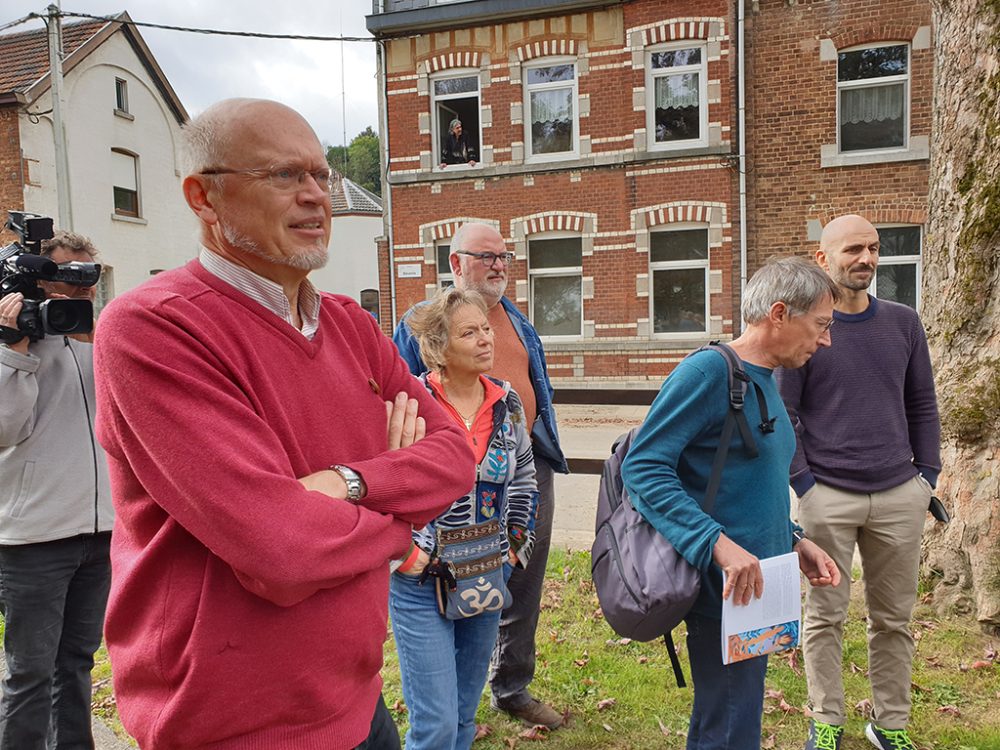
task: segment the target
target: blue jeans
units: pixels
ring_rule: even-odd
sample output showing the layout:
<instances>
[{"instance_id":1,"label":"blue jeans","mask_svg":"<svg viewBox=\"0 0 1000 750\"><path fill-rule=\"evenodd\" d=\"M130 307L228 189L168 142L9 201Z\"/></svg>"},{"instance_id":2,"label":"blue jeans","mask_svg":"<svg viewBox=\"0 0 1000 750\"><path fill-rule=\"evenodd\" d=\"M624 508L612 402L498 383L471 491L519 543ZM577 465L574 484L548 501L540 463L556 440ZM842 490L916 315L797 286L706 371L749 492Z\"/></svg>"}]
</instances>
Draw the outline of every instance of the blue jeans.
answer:
<instances>
[{"instance_id":1,"label":"blue jeans","mask_svg":"<svg viewBox=\"0 0 1000 750\"><path fill-rule=\"evenodd\" d=\"M42 543L0 546L0 596L6 625L4 644L8 673L3 682L3 695L0 704L0 750L45 750L46 746L60 750L91 750L94 746L91 729L91 675L93 656L101 642L105 610L110 584L110 531Z\"/></svg>"},{"instance_id":2,"label":"blue jeans","mask_svg":"<svg viewBox=\"0 0 1000 750\"><path fill-rule=\"evenodd\" d=\"M396 573L391 576L389 606L400 666L403 696L408 709L409 727L405 737L405 750L469 750L476 732L475 719L499 625L500 612L487 612L468 619L448 620L438 613L432 578L421 587L414 576Z\"/></svg>"},{"instance_id":3,"label":"blue jeans","mask_svg":"<svg viewBox=\"0 0 1000 750\"><path fill-rule=\"evenodd\" d=\"M533 699L528 688L534 677L536 645L535 640L547 561L550 547L554 508L553 470L545 461L536 459L536 477L539 496L534 545L530 561L525 569L515 568L510 578L508 587L513 599L511 606L503 611L498 638L491 662L490 685L493 705L506 710L512 710L524 707Z\"/></svg>"},{"instance_id":4,"label":"blue jeans","mask_svg":"<svg viewBox=\"0 0 1000 750\"><path fill-rule=\"evenodd\" d=\"M721 621L692 613L686 619L688 631L687 639L694 694L694 701L686 745L687 750L759 750L761 739L761 720L763 705L767 656L762 656L728 665L722 664L721 645Z\"/></svg>"}]
</instances>

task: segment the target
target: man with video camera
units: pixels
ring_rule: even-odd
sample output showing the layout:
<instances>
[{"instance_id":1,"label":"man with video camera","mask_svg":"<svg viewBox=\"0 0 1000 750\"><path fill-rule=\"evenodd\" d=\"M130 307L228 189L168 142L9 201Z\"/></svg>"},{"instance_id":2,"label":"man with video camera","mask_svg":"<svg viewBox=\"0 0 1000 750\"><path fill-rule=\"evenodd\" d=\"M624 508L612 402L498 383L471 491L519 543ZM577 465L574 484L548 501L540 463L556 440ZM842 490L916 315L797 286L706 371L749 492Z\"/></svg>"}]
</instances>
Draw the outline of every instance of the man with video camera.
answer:
<instances>
[{"instance_id":1,"label":"man with video camera","mask_svg":"<svg viewBox=\"0 0 1000 750\"><path fill-rule=\"evenodd\" d=\"M0 347L0 601L5 621L4 647L8 671L0 704L0 750L43 750L47 748L93 748L91 721L91 672L94 654L100 644L110 580L109 550L113 515L104 454L93 433L94 397L91 333L56 335L33 334L14 341L25 299L20 291L0 296L0 322L6 343ZM40 255L56 264L92 261L97 251L86 237L61 230L40 244ZM40 280L35 282L48 299L94 299L95 286Z\"/></svg>"}]
</instances>

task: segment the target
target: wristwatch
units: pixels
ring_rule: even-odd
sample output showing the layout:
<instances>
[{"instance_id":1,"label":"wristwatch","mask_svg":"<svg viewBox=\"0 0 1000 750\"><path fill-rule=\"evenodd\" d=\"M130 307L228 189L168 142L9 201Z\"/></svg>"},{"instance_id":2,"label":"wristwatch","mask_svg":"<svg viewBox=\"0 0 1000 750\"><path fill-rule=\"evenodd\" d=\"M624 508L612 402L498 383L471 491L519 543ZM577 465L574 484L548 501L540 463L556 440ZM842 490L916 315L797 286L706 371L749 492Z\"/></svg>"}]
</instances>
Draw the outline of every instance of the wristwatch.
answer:
<instances>
[{"instance_id":1,"label":"wristwatch","mask_svg":"<svg viewBox=\"0 0 1000 750\"><path fill-rule=\"evenodd\" d=\"M347 487L347 500L354 503L361 499L363 491L363 481L360 475L352 469L346 466L340 465L333 465L329 468L338 473L343 479Z\"/></svg>"},{"instance_id":2,"label":"wristwatch","mask_svg":"<svg viewBox=\"0 0 1000 750\"><path fill-rule=\"evenodd\" d=\"M800 542L808 538L804 531L794 529L792 532L793 545L793 549Z\"/></svg>"}]
</instances>

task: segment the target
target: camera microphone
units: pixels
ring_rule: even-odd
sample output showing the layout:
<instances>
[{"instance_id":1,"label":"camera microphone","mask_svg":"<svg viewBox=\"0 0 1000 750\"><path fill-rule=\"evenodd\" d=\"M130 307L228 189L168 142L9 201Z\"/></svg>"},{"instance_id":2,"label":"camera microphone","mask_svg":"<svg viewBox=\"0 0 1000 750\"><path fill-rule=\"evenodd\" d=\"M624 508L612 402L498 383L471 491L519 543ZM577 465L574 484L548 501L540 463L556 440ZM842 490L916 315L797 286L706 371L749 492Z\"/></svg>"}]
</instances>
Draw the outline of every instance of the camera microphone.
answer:
<instances>
[{"instance_id":1,"label":"camera microphone","mask_svg":"<svg viewBox=\"0 0 1000 750\"><path fill-rule=\"evenodd\" d=\"M44 257L30 254L22 254L13 259L13 264L21 271L40 275L44 277L50 277L56 274L58 270L58 265L49 259Z\"/></svg>"}]
</instances>

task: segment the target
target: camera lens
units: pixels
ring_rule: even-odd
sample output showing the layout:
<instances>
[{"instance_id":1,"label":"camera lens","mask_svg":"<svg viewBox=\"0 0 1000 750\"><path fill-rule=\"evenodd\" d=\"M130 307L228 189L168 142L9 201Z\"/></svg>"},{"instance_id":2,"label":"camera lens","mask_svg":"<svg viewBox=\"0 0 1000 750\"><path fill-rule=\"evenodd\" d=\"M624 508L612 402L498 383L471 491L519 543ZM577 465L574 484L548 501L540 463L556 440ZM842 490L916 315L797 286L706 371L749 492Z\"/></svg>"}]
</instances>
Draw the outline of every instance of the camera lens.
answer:
<instances>
[{"instance_id":1,"label":"camera lens","mask_svg":"<svg viewBox=\"0 0 1000 750\"><path fill-rule=\"evenodd\" d=\"M92 330L93 322L92 305L89 300L56 299L46 301L43 305L43 320L46 333L58 335L77 333L86 333Z\"/></svg>"},{"instance_id":2,"label":"camera lens","mask_svg":"<svg viewBox=\"0 0 1000 750\"><path fill-rule=\"evenodd\" d=\"M50 306L48 310L48 317L47 321L50 326L55 332L60 333L70 331L78 325L78 317L75 313L74 309L63 306Z\"/></svg>"}]
</instances>

